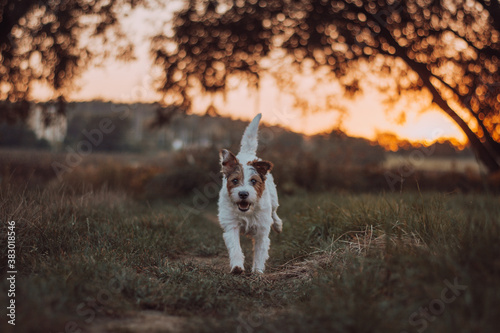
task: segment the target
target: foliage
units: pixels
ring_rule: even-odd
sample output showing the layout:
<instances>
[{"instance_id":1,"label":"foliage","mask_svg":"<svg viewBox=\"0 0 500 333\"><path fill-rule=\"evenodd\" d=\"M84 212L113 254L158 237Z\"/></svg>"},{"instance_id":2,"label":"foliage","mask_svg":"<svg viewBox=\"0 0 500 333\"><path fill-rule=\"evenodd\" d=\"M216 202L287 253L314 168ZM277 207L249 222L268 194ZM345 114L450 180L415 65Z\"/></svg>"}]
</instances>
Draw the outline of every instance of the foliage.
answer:
<instances>
[{"instance_id":1,"label":"foliage","mask_svg":"<svg viewBox=\"0 0 500 333\"><path fill-rule=\"evenodd\" d=\"M98 137L93 140L101 139L95 142L97 143L92 145L92 151L100 152L107 151L133 151L133 147L128 143L132 125L132 121L128 118L122 117L115 115L108 115L106 116L78 114L68 120L67 134L63 143L70 146L76 146L81 141L89 141L90 139L84 134L100 128L101 121L109 121L113 129L107 133L102 133L102 138Z\"/></svg>"},{"instance_id":2,"label":"foliage","mask_svg":"<svg viewBox=\"0 0 500 333\"><path fill-rule=\"evenodd\" d=\"M11 102L0 104L0 121L14 121L18 119L24 120L28 114L30 90L35 82L45 84L56 93L56 97L63 96L64 92L71 89L73 81L87 68L91 61L111 54L123 60L131 59L134 49L121 31L118 22L120 11L136 7L145 1L139 0L88 0L52 1L20 0L18 1L0 1L0 100ZM59 103L59 111L63 111L63 104Z\"/></svg>"},{"instance_id":3,"label":"foliage","mask_svg":"<svg viewBox=\"0 0 500 333\"><path fill-rule=\"evenodd\" d=\"M20 147L45 149L50 148L49 142L44 139L38 139L33 131L24 123L19 122L15 124L8 124L6 123L0 124L0 146L14 148Z\"/></svg>"},{"instance_id":4,"label":"foliage","mask_svg":"<svg viewBox=\"0 0 500 333\"><path fill-rule=\"evenodd\" d=\"M364 88L364 82L375 79L366 76L367 69L378 74L375 83L394 103L409 94L412 104L417 95L412 93L424 91L426 98L419 98L419 102L434 103L453 119L466 135L477 155L490 171L500 170L499 118L500 102L498 98L500 91L500 4L497 0L487 1L328 1L312 0L292 1L268 0L239 1L190 1L183 10L177 13L171 34L157 36L152 43L152 49L157 65L164 71L158 86L166 101L173 102L189 107L191 97L201 89L210 93L227 90L229 77L242 74L254 86L265 71L286 71L294 63L304 70L313 69L323 76L335 76L343 86L346 94L352 96Z\"/></svg>"}]
</instances>

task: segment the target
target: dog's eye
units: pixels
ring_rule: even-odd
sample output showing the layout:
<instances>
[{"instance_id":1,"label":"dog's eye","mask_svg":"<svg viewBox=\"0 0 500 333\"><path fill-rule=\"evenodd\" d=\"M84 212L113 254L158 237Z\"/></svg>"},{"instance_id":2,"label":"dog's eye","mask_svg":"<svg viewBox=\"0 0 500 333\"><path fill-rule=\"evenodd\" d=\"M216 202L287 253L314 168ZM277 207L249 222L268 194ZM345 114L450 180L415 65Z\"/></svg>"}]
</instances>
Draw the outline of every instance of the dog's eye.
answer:
<instances>
[{"instance_id":1,"label":"dog's eye","mask_svg":"<svg viewBox=\"0 0 500 333\"><path fill-rule=\"evenodd\" d=\"M238 184L238 179L233 179L232 182L234 185Z\"/></svg>"},{"instance_id":2,"label":"dog's eye","mask_svg":"<svg viewBox=\"0 0 500 333\"><path fill-rule=\"evenodd\" d=\"M258 182L254 179L251 179L251 184L254 185Z\"/></svg>"}]
</instances>

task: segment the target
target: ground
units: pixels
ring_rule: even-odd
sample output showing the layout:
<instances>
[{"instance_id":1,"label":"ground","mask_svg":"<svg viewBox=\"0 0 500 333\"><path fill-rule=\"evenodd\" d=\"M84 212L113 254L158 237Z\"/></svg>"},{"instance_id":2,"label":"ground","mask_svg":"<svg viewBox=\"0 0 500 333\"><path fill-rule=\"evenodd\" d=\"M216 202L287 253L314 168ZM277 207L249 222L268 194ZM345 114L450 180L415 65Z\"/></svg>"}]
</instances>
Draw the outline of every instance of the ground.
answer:
<instances>
[{"instance_id":1,"label":"ground","mask_svg":"<svg viewBox=\"0 0 500 333\"><path fill-rule=\"evenodd\" d=\"M446 332L467 331L496 332L499 322L497 311L500 305L500 197L489 194L397 193L359 194L332 192L282 195L279 212L284 221L284 232L279 235L272 233L270 257L265 275L231 275L221 230L217 224L215 199L203 207L195 206L191 197L151 201L138 201L120 193L106 190L75 192L60 187L34 190L13 187L1 192L1 221L15 220L18 276L16 298L18 315L15 330L2 319L1 332L186 332L282 332ZM7 302L7 282L2 278L1 303ZM250 266L251 242L245 239L243 246ZM2 234L6 234L8 225L2 224Z\"/></svg>"}]
</instances>

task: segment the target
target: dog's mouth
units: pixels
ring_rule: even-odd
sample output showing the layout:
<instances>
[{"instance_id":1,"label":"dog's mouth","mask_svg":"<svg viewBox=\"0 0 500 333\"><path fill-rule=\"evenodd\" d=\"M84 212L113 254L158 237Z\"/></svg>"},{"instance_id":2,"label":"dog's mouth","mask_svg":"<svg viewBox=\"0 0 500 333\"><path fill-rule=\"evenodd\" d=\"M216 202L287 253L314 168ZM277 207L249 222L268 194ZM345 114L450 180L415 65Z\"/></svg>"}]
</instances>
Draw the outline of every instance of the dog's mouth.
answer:
<instances>
[{"instance_id":1,"label":"dog's mouth","mask_svg":"<svg viewBox=\"0 0 500 333\"><path fill-rule=\"evenodd\" d=\"M250 203L244 200L237 203L238 209L243 212L245 212L249 210L251 205Z\"/></svg>"}]
</instances>

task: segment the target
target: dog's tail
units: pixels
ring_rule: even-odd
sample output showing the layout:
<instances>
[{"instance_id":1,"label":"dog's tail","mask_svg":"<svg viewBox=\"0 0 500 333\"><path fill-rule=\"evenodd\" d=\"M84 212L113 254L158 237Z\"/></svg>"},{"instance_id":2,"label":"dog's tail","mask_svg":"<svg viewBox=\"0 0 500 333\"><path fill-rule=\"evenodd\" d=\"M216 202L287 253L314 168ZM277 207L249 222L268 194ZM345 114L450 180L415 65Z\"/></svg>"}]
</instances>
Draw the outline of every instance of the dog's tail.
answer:
<instances>
[{"instance_id":1,"label":"dog's tail","mask_svg":"<svg viewBox=\"0 0 500 333\"><path fill-rule=\"evenodd\" d=\"M242 138L241 145L240 153L245 153L253 155L256 153L258 144L258 128L261 117L261 113L259 113L246 128Z\"/></svg>"}]
</instances>

